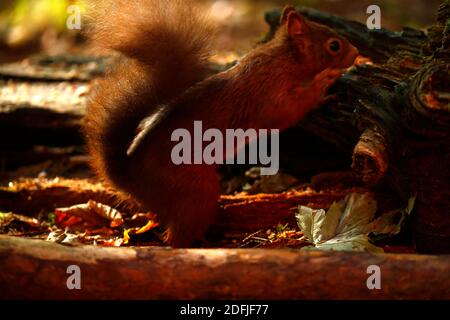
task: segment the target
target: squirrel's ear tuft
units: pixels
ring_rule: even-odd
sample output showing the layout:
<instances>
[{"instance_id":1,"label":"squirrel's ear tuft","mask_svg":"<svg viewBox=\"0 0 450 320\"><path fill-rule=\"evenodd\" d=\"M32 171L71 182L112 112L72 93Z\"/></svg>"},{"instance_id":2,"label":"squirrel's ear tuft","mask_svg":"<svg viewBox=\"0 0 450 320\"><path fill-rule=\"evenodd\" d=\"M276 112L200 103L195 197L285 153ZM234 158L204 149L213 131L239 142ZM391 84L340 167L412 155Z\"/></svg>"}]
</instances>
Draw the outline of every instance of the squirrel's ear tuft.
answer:
<instances>
[{"instance_id":1,"label":"squirrel's ear tuft","mask_svg":"<svg viewBox=\"0 0 450 320\"><path fill-rule=\"evenodd\" d=\"M290 36L296 36L303 35L307 33L308 33L309 28L306 21L304 17L295 11L294 12L290 12L287 17L287 30Z\"/></svg>"},{"instance_id":2,"label":"squirrel's ear tuft","mask_svg":"<svg viewBox=\"0 0 450 320\"><path fill-rule=\"evenodd\" d=\"M288 5L284 7L282 15L280 22L281 25L285 24L288 20L288 15L292 12L296 12L296 11L295 7L291 5Z\"/></svg>"}]
</instances>

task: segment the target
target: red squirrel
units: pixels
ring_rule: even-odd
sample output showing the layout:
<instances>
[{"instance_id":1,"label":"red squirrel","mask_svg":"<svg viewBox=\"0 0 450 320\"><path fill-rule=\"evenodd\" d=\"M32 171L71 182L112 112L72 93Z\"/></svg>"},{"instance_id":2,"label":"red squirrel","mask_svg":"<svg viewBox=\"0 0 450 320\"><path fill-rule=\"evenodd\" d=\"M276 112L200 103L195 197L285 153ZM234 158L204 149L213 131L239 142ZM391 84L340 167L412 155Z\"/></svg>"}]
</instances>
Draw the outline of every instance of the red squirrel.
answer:
<instances>
[{"instance_id":1,"label":"red squirrel","mask_svg":"<svg viewBox=\"0 0 450 320\"><path fill-rule=\"evenodd\" d=\"M198 8L193 1L182 0L114 0L96 8L93 17L92 40L101 45L120 52L124 58L99 83L90 99L85 120L84 131L93 167L101 179L138 201L148 210L156 213L162 223L168 227L172 247L188 247L201 240L214 219L221 191L217 165L175 165L171 160L171 151L174 145L171 139L172 132L180 127L191 130L194 121L202 121L205 128L216 128L223 131L228 128L259 128L283 130L296 124L311 110L326 101L328 89L355 60L359 52L347 40L325 26L308 21L291 6L284 8L280 27L273 40L254 49L229 70L209 76L208 65L213 27L203 10Z\"/></svg>"}]
</instances>

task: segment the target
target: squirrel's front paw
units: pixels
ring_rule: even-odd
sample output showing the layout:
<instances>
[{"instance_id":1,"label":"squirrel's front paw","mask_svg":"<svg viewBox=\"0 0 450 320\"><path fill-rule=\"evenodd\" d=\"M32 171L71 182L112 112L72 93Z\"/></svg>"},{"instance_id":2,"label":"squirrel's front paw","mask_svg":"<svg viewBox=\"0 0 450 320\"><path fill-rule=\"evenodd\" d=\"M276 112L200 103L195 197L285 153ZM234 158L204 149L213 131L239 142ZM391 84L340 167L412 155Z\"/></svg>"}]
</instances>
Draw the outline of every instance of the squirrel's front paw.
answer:
<instances>
[{"instance_id":1,"label":"squirrel's front paw","mask_svg":"<svg viewBox=\"0 0 450 320\"><path fill-rule=\"evenodd\" d=\"M335 98L337 97L333 95L328 95L328 91L331 86L341 77L342 73L342 71L337 69L325 69L317 75L316 76L314 81L315 85L319 88L318 90L320 94L322 104L323 103L336 99Z\"/></svg>"},{"instance_id":2,"label":"squirrel's front paw","mask_svg":"<svg viewBox=\"0 0 450 320\"><path fill-rule=\"evenodd\" d=\"M339 69L326 69L321 72L315 76L315 80L314 80L316 83L327 84L330 86L336 82L341 76L343 72Z\"/></svg>"}]
</instances>

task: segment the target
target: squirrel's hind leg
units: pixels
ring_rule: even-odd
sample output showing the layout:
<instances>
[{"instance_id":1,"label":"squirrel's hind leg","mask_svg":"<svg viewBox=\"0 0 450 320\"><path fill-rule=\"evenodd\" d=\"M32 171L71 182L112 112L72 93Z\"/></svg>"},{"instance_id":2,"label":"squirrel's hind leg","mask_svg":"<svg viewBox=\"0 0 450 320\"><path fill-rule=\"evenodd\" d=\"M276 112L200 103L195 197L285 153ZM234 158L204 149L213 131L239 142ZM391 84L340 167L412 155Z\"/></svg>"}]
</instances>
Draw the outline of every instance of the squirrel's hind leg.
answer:
<instances>
[{"instance_id":1,"label":"squirrel's hind leg","mask_svg":"<svg viewBox=\"0 0 450 320\"><path fill-rule=\"evenodd\" d=\"M169 243L176 248L182 248L199 246L209 228L214 221L216 215L219 208L218 202L220 195L220 187L211 185L206 188L194 188L182 194L177 194L176 205L171 205L171 210L177 211L170 214L170 219L167 223L169 230Z\"/></svg>"},{"instance_id":2,"label":"squirrel's hind leg","mask_svg":"<svg viewBox=\"0 0 450 320\"><path fill-rule=\"evenodd\" d=\"M218 202L221 192L221 186L217 168L213 166L193 165L174 166L176 165L161 166L160 162L166 163L171 160L165 159L161 160L152 158L151 154L137 154L133 156L140 162L130 164L128 175L130 183L129 193L139 201L147 209L155 213L162 224L169 228L169 234L168 244L178 248L192 247L194 242L203 240L206 232L214 220L219 207ZM149 147L144 150L154 150Z\"/></svg>"}]
</instances>

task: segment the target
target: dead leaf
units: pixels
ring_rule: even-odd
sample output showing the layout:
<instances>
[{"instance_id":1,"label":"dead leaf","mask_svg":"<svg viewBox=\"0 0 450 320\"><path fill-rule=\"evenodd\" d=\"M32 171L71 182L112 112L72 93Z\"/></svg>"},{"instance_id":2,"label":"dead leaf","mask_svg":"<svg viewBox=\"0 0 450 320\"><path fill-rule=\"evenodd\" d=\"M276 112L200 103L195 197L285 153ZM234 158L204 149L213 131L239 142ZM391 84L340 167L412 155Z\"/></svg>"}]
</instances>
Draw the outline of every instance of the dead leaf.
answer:
<instances>
[{"instance_id":1,"label":"dead leaf","mask_svg":"<svg viewBox=\"0 0 450 320\"><path fill-rule=\"evenodd\" d=\"M81 237L82 239L82 235L78 235L70 233L66 230L57 229L53 231L48 234L46 241L58 243L62 244L79 245L83 243L80 240Z\"/></svg>"},{"instance_id":2,"label":"dead leaf","mask_svg":"<svg viewBox=\"0 0 450 320\"><path fill-rule=\"evenodd\" d=\"M147 224L135 232L137 234L142 234L147 232L159 226L159 223L158 223L153 220L149 220Z\"/></svg>"},{"instance_id":3,"label":"dead leaf","mask_svg":"<svg viewBox=\"0 0 450 320\"><path fill-rule=\"evenodd\" d=\"M38 219L33 218L17 214L11 213L4 213L0 212L0 228L4 228L11 224L11 223L15 221L19 222L24 223L31 227L36 228L41 226L41 224Z\"/></svg>"},{"instance_id":4,"label":"dead leaf","mask_svg":"<svg viewBox=\"0 0 450 320\"><path fill-rule=\"evenodd\" d=\"M385 214L374 220L375 214L377 210L377 204L372 195L368 193L364 194L352 193L343 200L334 203L326 213L324 209L316 210L302 206L299 207L299 211L296 215L297 220L300 228L313 246L307 249L346 251L358 251L383 252L382 248L377 247L370 242L369 234L391 236L399 233L404 221L413 209L414 203L414 198L410 199L407 208L392 211ZM394 218L396 214L402 215L396 223Z\"/></svg>"},{"instance_id":5,"label":"dead leaf","mask_svg":"<svg viewBox=\"0 0 450 320\"><path fill-rule=\"evenodd\" d=\"M69 227L70 228L82 224L86 224L86 227L101 227L106 226L110 228L116 228L122 225L124 221L120 212L115 209L103 204L98 203L94 201L89 201L88 203L76 205L68 208L59 208L55 210L56 220L56 225L63 228Z\"/></svg>"}]
</instances>

